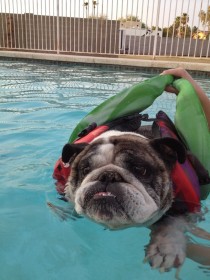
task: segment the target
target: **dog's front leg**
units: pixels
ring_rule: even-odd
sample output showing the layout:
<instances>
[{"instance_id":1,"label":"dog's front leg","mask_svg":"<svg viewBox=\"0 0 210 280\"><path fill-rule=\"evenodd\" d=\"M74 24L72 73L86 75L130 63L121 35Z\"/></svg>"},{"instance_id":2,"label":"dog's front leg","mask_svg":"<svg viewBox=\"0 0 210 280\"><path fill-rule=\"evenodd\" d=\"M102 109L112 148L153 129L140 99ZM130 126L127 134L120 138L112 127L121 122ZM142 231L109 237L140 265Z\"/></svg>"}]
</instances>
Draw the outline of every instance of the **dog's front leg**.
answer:
<instances>
[{"instance_id":1,"label":"dog's front leg","mask_svg":"<svg viewBox=\"0 0 210 280\"><path fill-rule=\"evenodd\" d=\"M187 225L186 221L182 218L169 217L165 217L165 218L155 224L151 228L151 236L150 243L146 247L146 261L148 261L153 268L157 268L161 271L167 271L174 267L175 268L180 267L183 263L185 259L186 253L186 246L187 242L185 232L187 229Z\"/></svg>"}]
</instances>

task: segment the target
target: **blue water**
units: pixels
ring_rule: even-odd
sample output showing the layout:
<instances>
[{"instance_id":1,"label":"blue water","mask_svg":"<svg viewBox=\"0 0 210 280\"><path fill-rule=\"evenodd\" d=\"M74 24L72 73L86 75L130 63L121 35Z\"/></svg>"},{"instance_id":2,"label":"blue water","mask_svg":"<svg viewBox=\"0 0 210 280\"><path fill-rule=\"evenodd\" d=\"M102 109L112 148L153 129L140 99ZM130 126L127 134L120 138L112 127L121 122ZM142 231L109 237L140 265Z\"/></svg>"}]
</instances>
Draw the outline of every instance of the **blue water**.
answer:
<instances>
[{"instance_id":1,"label":"blue water","mask_svg":"<svg viewBox=\"0 0 210 280\"><path fill-rule=\"evenodd\" d=\"M144 247L149 241L149 230L145 228L134 228L118 231L110 231L84 218L76 220L61 221L47 206L48 201L66 207L65 203L59 200L54 185L52 175L54 163L60 155L62 147L67 141L72 130L78 121L93 108L101 102L126 87L154 75L149 70L123 70L119 68L108 68L73 65L64 65L18 61L12 61L0 60L0 162L1 166L0 185L0 280L59 280L105 280L170 279L174 279L175 271L163 274L151 269L149 265L143 263L144 255ZM181 270L180 279L209 279L210 275L209 270L188 259ZM153 117L157 109L163 109L173 118L175 107L175 96L164 94L149 111ZM204 229L209 230L210 213L206 213L206 220L199 224ZM209 81L204 77L199 77L198 82L202 83L205 89L209 90ZM205 204L208 208L210 204L208 199Z\"/></svg>"}]
</instances>

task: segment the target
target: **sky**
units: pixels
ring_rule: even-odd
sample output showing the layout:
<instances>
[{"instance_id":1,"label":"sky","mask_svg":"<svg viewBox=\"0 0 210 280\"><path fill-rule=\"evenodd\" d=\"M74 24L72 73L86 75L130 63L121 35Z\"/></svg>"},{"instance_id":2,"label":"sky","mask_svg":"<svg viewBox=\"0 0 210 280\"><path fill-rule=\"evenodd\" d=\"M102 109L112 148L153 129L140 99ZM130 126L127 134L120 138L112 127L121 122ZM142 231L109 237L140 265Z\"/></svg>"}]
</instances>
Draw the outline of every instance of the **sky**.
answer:
<instances>
[{"instance_id":1,"label":"sky","mask_svg":"<svg viewBox=\"0 0 210 280\"><path fill-rule=\"evenodd\" d=\"M95 15L99 16L104 15L113 20L131 15L136 16L149 26L158 24L159 27L165 27L171 25L176 17L181 15L183 13L189 13L189 26L200 26L198 15L201 9L205 11L210 4L210 0L97 0L97 4L95 8ZM57 4L59 4L59 13L61 16L84 17L94 14L94 10L92 0L20 0L0 0L0 12L21 13L28 13L52 15L57 16ZM84 1L89 3L86 10L84 5Z\"/></svg>"}]
</instances>

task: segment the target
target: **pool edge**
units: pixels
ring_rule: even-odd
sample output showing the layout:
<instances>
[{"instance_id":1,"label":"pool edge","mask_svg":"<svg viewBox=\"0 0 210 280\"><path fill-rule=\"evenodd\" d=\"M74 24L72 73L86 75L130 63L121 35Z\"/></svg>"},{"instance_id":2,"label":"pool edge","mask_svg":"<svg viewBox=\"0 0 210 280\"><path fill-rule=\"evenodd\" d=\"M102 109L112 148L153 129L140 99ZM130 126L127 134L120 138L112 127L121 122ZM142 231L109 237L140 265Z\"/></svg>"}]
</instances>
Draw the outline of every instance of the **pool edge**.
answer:
<instances>
[{"instance_id":1,"label":"pool edge","mask_svg":"<svg viewBox=\"0 0 210 280\"><path fill-rule=\"evenodd\" d=\"M199 62L202 60L198 60L194 62L188 61L181 61L181 59L176 61L169 57L167 61L165 56L162 61L159 57L157 61L152 59L130 58L126 57L124 58L120 56L115 58L116 57L103 57L89 56L67 55L63 54L35 53L27 52L5 51L0 51L0 57L16 58L40 60L53 61L67 62L80 63L92 64L107 65L111 65L132 67L163 68L171 68L182 67L188 70L207 72L210 72L210 63L204 62Z\"/></svg>"}]
</instances>

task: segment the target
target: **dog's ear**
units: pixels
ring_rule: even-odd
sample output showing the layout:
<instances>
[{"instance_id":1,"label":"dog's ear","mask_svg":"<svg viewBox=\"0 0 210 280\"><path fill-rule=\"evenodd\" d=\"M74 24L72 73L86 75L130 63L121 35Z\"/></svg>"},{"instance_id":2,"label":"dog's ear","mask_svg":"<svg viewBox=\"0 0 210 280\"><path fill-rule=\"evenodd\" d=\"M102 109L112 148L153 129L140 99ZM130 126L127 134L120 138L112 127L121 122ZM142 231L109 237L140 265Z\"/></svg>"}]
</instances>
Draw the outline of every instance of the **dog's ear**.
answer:
<instances>
[{"instance_id":1,"label":"dog's ear","mask_svg":"<svg viewBox=\"0 0 210 280\"><path fill-rule=\"evenodd\" d=\"M167 137L165 138L160 138L154 139L150 141L151 145L160 155L168 164L172 165L178 160L179 163L184 163L186 159L186 150L184 146L181 142L177 140L172 138Z\"/></svg>"},{"instance_id":2,"label":"dog's ear","mask_svg":"<svg viewBox=\"0 0 210 280\"><path fill-rule=\"evenodd\" d=\"M73 144L68 143L63 147L62 154L62 161L65 163L70 163L73 158L75 158L75 156L79 154L88 144L87 143L83 143Z\"/></svg>"}]
</instances>

